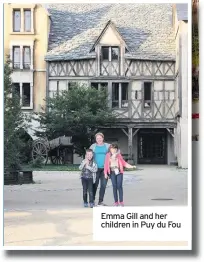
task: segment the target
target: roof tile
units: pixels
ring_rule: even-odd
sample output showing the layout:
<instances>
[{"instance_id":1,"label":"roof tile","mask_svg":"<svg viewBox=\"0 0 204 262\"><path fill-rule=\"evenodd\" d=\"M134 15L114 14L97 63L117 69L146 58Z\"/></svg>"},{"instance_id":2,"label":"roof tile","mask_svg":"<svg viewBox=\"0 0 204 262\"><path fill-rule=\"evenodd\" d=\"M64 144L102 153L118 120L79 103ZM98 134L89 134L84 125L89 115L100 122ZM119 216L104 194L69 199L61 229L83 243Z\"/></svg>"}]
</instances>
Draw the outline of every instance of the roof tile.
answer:
<instances>
[{"instance_id":1,"label":"roof tile","mask_svg":"<svg viewBox=\"0 0 204 262\"><path fill-rule=\"evenodd\" d=\"M67 60L87 58L93 58L96 54L93 52L90 53L91 48L109 20L113 22L128 46L130 53L125 55L137 59L166 60L175 60L175 46L172 23L170 18L172 15L172 4L46 4L47 9L51 15L51 29L49 39L49 45L48 52L46 56L46 60Z\"/></svg>"}]
</instances>

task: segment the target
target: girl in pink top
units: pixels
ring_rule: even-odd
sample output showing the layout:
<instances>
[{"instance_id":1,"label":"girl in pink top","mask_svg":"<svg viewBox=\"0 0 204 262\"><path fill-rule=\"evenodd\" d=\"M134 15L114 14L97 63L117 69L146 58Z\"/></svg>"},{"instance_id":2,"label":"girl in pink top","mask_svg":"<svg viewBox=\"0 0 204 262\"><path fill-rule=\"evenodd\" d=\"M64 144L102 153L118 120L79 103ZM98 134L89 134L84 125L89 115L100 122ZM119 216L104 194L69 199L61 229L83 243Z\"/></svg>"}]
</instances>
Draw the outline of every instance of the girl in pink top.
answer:
<instances>
[{"instance_id":1,"label":"girl in pink top","mask_svg":"<svg viewBox=\"0 0 204 262\"><path fill-rule=\"evenodd\" d=\"M118 151L118 146L115 144L111 144L109 148L109 152L107 154L105 159L104 170L104 175L107 180L109 176L110 177L112 184L113 188L113 192L115 204L113 205L118 206L124 206L123 197L123 185L122 187L123 181L123 177L124 167L129 168L136 168L136 166L133 166L129 164L124 160L122 156ZM119 194L119 202L118 199L118 192Z\"/></svg>"}]
</instances>

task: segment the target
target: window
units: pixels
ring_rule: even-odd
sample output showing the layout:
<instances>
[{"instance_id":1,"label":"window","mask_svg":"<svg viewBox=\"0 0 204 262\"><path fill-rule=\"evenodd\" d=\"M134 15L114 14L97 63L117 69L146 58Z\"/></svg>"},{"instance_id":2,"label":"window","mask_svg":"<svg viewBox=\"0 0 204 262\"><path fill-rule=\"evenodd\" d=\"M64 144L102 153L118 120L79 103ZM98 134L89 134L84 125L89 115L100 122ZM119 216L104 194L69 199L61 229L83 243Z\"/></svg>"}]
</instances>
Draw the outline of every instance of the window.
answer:
<instances>
[{"instance_id":1,"label":"window","mask_svg":"<svg viewBox=\"0 0 204 262\"><path fill-rule=\"evenodd\" d=\"M22 88L22 107L30 107L31 103L31 96L30 83L23 83Z\"/></svg>"},{"instance_id":2,"label":"window","mask_svg":"<svg viewBox=\"0 0 204 262\"><path fill-rule=\"evenodd\" d=\"M14 92L19 96L21 105L22 105L22 108L31 108L31 87L30 83L13 83L14 87Z\"/></svg>"},{"instance_id":3,"label":"window","mask_svg":"<svg viewBox=\"0 0 204 262\"><path fill-rule=\"evenodd\" d=\"M109 47L102 47L102 60L109 60Z\"/></svg>"},{"instance_id":4,"label":"window","mask_svg":"<svg viewBox=\"0 0 204 262\"><path fill-rule=\"evenodd\" d=\"M91 87L96 89L97 90L108 90L108 83L91 83Z\"/></svg>"},{"instance_id":5,"label":"window","mask_svg":"<svg viewBox=\"0 0 204 262\"><path fill-rule=\"evenodd\" d=\"M102 60L106 60L111 61L117 60L118 62L119 58L119 47L102 47Z\"/></svg>"},{"instance_id":6,"label":"window","mask_svg":"<svg viewBox=\"0 0 204 262\"><path fill-rule=\"evenodd\" d=\"M68 90L71 90L77 86L77 83L75 82L69 82L68 85Z\"/></svg>"},{"instance_id":7,"label":"window","mask_svg":"<svg viewBox=\"0 0 204 262\"><path fill-rule=\"evenodd\" d=\"M111 61L114 60L118 60L119 58L119 48L117 47L111 47Z\"/></svg>"},{"instance_id":8,"label":"window","mask_svg":"<svg viewBox=\"0 0 204 262\"><path fill-rule=\"evenodd\" d=\"M13 31L16 32L20 32L21 26L21 13L20 9L16 10L13 10Z\"/></svg>"},{"instance_id":9,"label":"window","mask_svg":"<svg viewBox=\"0 0 204 262\"><path fill-rule=\"evenodd\" d=\"M13 83L14 88L14 92L20 97L20 84L18 83Z\"/></svg>"},{"instance_id":10,"label":"window","mask_svg":"<svg viewBox=\"0 0 204 262\"><path fill-rule=\"evenodd\" d=\"M16 69L20 68L20 46L14 46L13 49L13 68Z\"/></svg>"},{"instance_id":11,"label":"window","mask_svg":"<svg viewBox=\"0 0 204 262\"><path fill-rule=\"evenodd\" d=\"M31 52L30 47L25 47L27 46L23 47L23 68L28 69L30 69L31 61Z\"/></svg>"},{"instance_id":12,"label":"window","mask_svg":"<svg viewBox=\"0 0 204 262\"><path fill-rule=\"evenodd\" d=\"M128 83L112 83L112 107L115 108L127 108L128 106Z\"/></svg>"},{"instance_id":13,"label":"window","mask_svg":"<svg viewBox=\"0 0 204 262\"><path fill-rule=\"evenodd\" d=\"M152 83L150 82L145 82L144 85L144 107L146 108L150 108L151 106L151 96L152 98L151 93L151 89Z\"/></svg>"},{"instance_id":14,"label":"window","mask_svg":"<svg viewBox=\"0 0 204 262\"><path fill-rule=\"evenodd\" d=\"M113 83L112 86L112 106L113 108L117 107L115 108L119 107L119 83Z\"/></svg>"},{"instance_id":15,"label":"window","mask_svg":"<svg viewBox=\"0 0 204 262\"><path fill-rule=\"evenodd\" d=\"M31 10L29 9L25 10L24 11L24 31L27 32L31 32Z\"/></svg>"},{"instance_id":16,"label":"window","mask_svg":"<svg viewBox=\"0 0 204 262\"><path fill-rule=\"evenodd\" d=\"M122 88L121 93L122 91L122 97L121 106L122 108L127 107L128 107L128 83L122 83Z\"/></svg>"}]
</instances>

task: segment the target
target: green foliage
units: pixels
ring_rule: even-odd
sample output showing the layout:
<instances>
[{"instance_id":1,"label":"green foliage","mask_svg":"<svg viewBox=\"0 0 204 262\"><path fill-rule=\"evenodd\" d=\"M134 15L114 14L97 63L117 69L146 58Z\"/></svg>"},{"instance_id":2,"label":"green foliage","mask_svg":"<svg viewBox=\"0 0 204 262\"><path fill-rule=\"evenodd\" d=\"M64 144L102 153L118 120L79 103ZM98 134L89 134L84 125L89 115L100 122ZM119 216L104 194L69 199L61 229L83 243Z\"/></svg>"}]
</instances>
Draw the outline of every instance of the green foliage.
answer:
<instances>
[{"instance_id":1,"label":"green foliage","mask_svg":"<svg viewBox=\"0 0 204 262\"><path fill-rule=\"evenodd\" d=\"M46 110L42 110L42 112L37 115L37 118L40 122L43 131L36 131L36 135L40 137L46 137L50 140L64 135L67 136L72 136L72 142L74 146L75 152L79 154L80 156L84 155L85 149L89 147L91 143L96 130L101 127L109 127L115 122L116 118L112 111L108 106L107 92L103 90L98 91L96 89L84 86L74 85L70 91L64 91L53 98L49 98L46 102Z\"/></svg>"},{"instance_id":2,"label":"green foliage","mask_svg":"<svg viewBox=\"0 0 204 262\"><path fill-rule=\"evenodd\" d=\"M41 157L37 157L34 161L33 159L32 166L32 167L37 168L42 168L43 166L43 159Z\"/></svg>"},{"instance_id":3,"label":"green foliage","mask_svg":"<svg viewBox=\"0 0 204 262\"><path fill-rule=\"evenodd\" d=\"M4 66L4 165L6 169L20 169L23 161L23 157L22 152L23 146L25 146L21 139L22 135L22 131L25 126L26 117L22 114L20 103L20 99L18 95L15 91L11 79L11 75L12 71L9 65L10 61L8 60Z\"/></svg>"},{"instance_id":4,"label":"green foliage","mask_svg":"<svg viewBox=\"0 0 204 262\"><path fill-rule=\"evenodd\" d=\"M199 40L198 29L198 25L197 23L193 23L192 28L192 62L193 66L197 67L199 64Z\"/></svg>"}]
</instances>

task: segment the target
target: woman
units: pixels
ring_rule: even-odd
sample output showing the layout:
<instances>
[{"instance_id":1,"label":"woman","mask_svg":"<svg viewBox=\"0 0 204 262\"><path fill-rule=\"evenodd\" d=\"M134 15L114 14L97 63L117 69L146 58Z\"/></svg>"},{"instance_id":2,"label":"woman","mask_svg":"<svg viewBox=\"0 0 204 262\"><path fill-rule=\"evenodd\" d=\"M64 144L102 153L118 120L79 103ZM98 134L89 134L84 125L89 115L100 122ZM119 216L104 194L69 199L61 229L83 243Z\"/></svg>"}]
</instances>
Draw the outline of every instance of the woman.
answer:
<instances>
[{"instance_id":1,"label":"woman","mask_svg":"<svg viewBox=\"0 0 204 262\"><path fill-rule=\"evenodd\" d=\"M108 176L110 176L112 182L114 199L115 203L113 204L116 206L124 206L123 197L123 175L124 167L129 168L136 168L136 166L133 166L129 164L125 161L120 153L116 144L112 144L111 146L110 144L109 150L110 152L106 155L104 169L105 178L108 179ZM118 199L118 192L119 194L119 202Z\"/></svg>"},{"instance_id":2,"label":"woman","mask_svg":"<svg viewBox=\"0 0 204 262\"><path fill-rule=\"evenodd\" d=\"M101 133L97 133L95 136L96 143L92 144L90 148L91 149L93 150L94 154L94 160L97 165L98 169L98 170L96 173L96 179L94 184L93 185L93 197L95 202L95 198L99 182L100 179L100 184L99 199L98 204L99 206L104 205L105 205L103 202L106 188L107 184L107 180L104 175L104 166L106 154L108 153L108 151L110 144L106 143L104 143L104 135Z\"/></svg>"}]
</instances>

